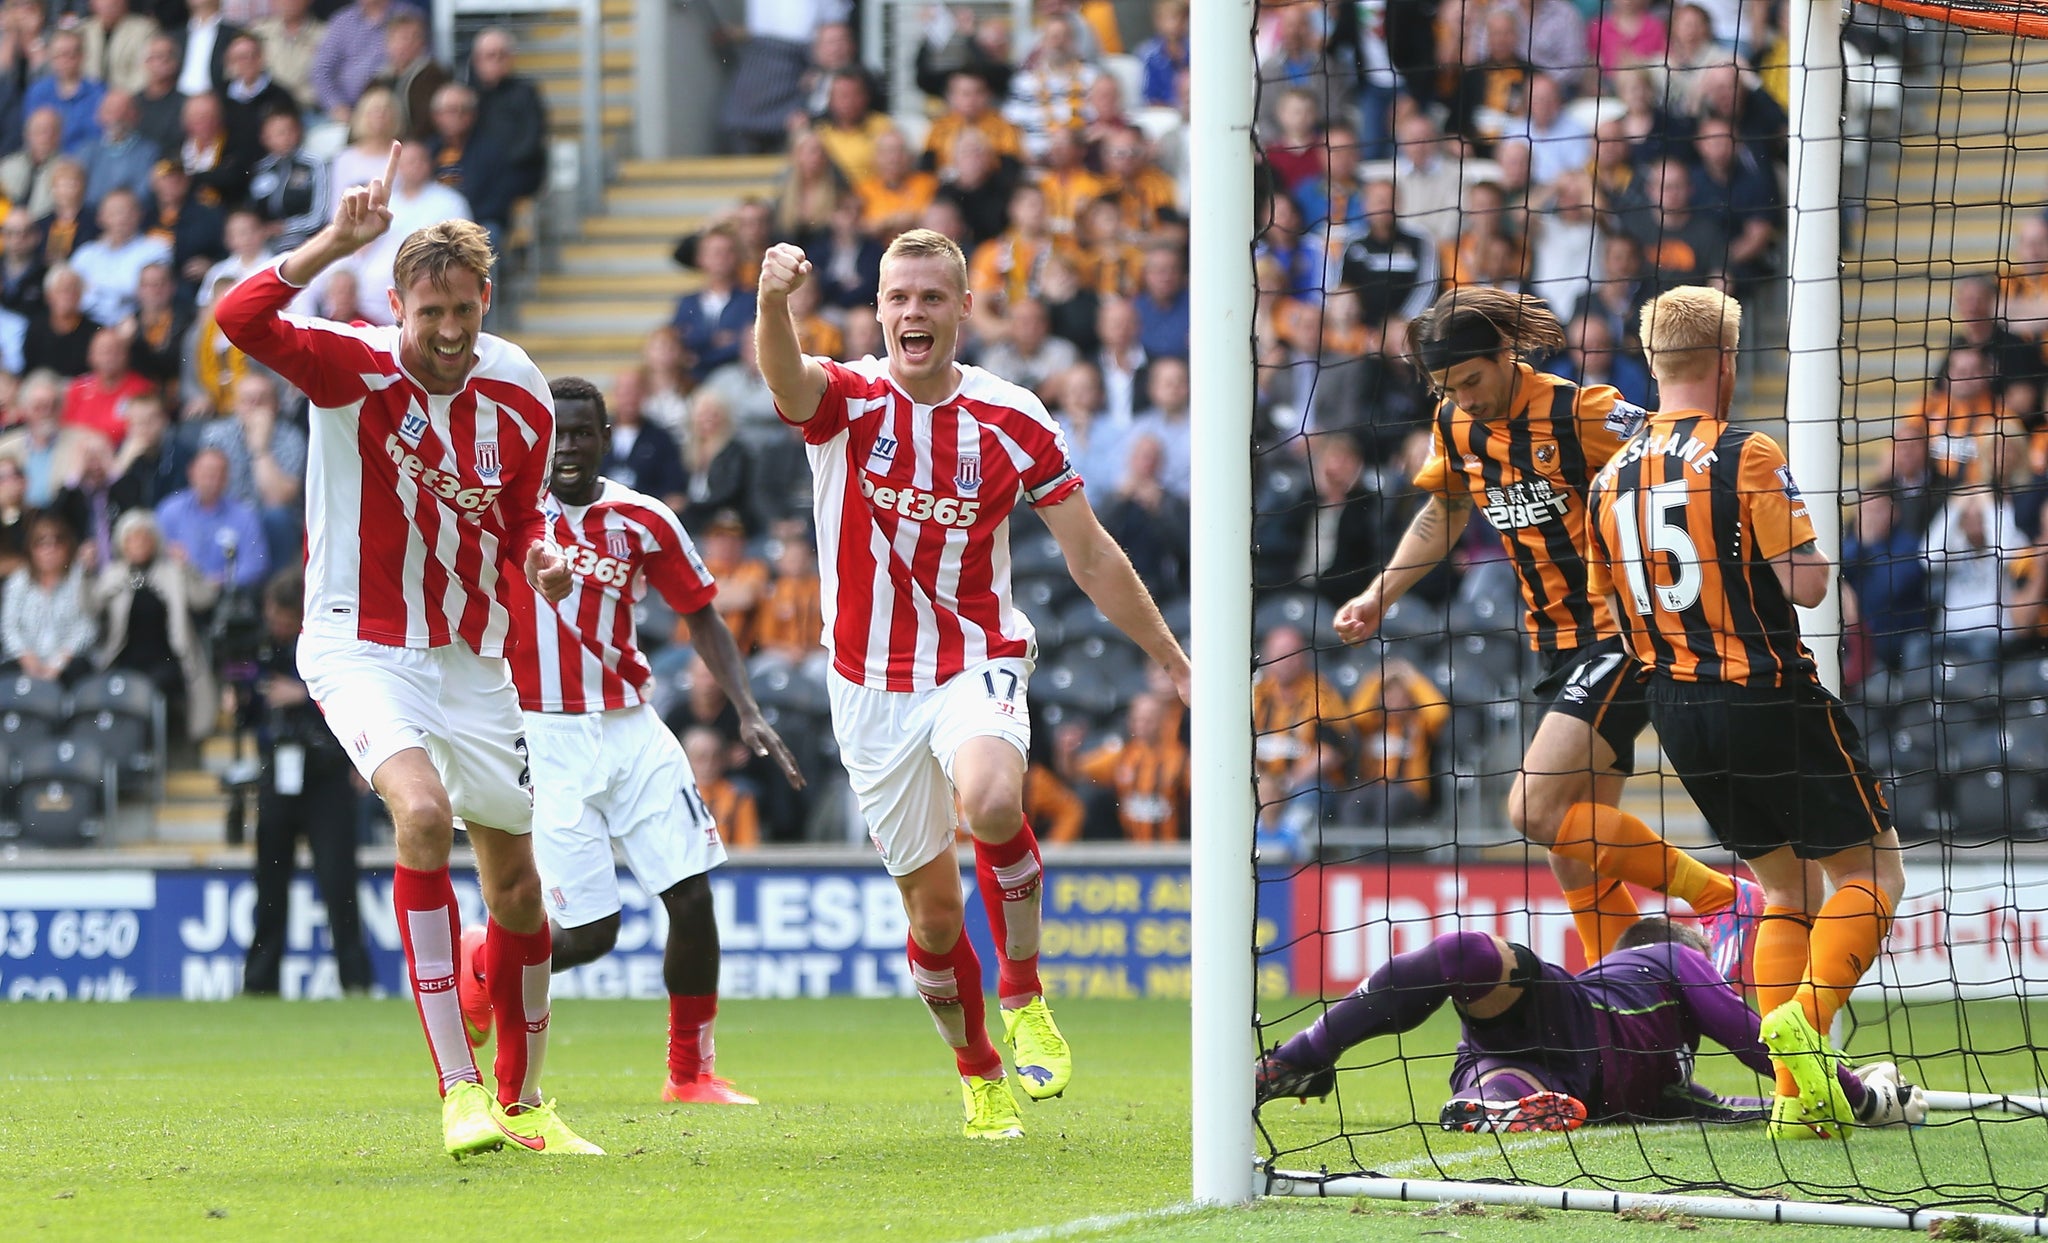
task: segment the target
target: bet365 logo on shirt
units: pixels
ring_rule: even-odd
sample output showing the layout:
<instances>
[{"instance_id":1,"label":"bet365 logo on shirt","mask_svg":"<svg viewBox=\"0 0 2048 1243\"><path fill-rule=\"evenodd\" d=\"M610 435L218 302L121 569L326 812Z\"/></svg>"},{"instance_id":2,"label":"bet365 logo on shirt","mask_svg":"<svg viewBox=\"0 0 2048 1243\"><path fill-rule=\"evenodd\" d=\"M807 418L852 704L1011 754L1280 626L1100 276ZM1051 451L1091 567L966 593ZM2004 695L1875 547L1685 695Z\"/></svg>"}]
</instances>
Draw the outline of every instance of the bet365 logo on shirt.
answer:
<instances>
[{"instance_id":1,"label":"bet365 logo on shirt","mask_svg":"<svg viewBox=\"0 0 2048 1243\"><path fill-rule=\"evenodd\" d=\"M919 522L929 521L944 526L963 528L972 526L979 514L983 502L949 497L936 497L923 489L877 486L871 476L863 474L861 480L862 495L871 501L877 510L893 511L904 519Z\"/></svg>"},{"instance_id":2,"label":"bet365 logo on shirt","mask_svg":"<svg viewBox=\"0 0 2048 1243\"><path fill-rule=\"evenodd\" d=\"M425 464L418 455L408 450L396 434L387 437L385 448L390 460L402 476L416 480L423 491L429 492L465 511L477 514L489 509L503 490L499 487L464 487L459 476Z\"/></svg>"},{"instance_id":3,"label":"bet365 logo on shirt","mask_svg":"<svg viewBox=\"0 0 2048 1243\"><path fill-rule=\"evenodd\" d=\"M571 572L580 577L592 579L602 584L617 586L625 584L631 576L632 568L627 562L599 554L595 549L584 545L573 545L562 548L563 558Z\"/></svg>"}]
</instances>

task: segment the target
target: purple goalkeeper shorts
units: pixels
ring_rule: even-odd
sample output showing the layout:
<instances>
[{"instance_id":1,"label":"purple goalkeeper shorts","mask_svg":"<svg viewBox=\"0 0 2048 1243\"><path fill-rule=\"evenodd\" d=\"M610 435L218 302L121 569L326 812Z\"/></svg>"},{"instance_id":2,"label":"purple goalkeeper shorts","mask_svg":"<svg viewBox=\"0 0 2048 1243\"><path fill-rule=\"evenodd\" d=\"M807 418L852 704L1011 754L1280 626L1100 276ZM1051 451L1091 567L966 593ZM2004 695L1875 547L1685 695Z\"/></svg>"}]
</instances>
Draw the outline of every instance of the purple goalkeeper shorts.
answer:
<instances>
[{"instance_id":1,"label":"purple goalkeeper shorts","mask_svg":"<svg viewBox=\"0 0 2048 1243\"><path fill-rule=\"evenodd\" d=\"M1523 987L1522 996L1511 1008L1487 1020L1461 1014L1463 1034L1449 1080L1455 1096L1478 1096L1483 1079L1501 1071L1513 1071L1540 1087L1573 1096L1595 1110L1600 1100L1600 1044L1595 1012L1578 980L1562 968L1542 961L1524 946L1512 945L1517 960L1509 982Z\"/></svg>"}]
</instances>

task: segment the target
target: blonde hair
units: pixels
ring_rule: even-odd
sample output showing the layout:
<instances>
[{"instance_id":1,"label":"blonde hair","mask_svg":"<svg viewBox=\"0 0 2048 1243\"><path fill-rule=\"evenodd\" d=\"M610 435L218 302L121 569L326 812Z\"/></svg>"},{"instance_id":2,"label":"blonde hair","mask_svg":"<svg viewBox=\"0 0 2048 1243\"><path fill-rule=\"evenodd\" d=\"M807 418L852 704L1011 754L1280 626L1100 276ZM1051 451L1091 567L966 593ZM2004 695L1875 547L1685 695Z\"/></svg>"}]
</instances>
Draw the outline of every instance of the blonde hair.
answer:
<instances>
[{"instance_id":1,"label":"blonde hair","mask_svg":"<svg viewBox=\"0 0 2048 1243\"><path fill-rule=\"evenodd\" d=\"M1701 380L1717 375L1724 354L1735 350L1739 341L1742 310L1737 300L1711 287L1692 285L1673 288L1648 302L1639 314L1640 338L1654 376L1660 380Z\"/></svg>"},{"instance_id":2,"label":"blonde hair","mask_svg":"<svg viewBox=\"0 0 2048 1243\"><path fill-rule=\"evenodd\" d=\"M901 234L889 244L882 258L883 264L895 259L938 258L944 260L956 275L959 289L965 291L967 287L967 261L961 247L949 237L932 229L916 228Z\"/></svg>"},{"instance_id":3,"label":"blonde hair","mask_svg":"<svg viewBox=\"0 0 2048 1243\"><path fill-rule=\"evenodd\" d=\"M478 224L464 220L450 220L412 232L401 244L393 262L393 285L404 294L424 275L438 288L448 290L451 273L459 269L473 272L481 283L488 282L494 259L487 232Z\"/></svg>"}]
</instances>

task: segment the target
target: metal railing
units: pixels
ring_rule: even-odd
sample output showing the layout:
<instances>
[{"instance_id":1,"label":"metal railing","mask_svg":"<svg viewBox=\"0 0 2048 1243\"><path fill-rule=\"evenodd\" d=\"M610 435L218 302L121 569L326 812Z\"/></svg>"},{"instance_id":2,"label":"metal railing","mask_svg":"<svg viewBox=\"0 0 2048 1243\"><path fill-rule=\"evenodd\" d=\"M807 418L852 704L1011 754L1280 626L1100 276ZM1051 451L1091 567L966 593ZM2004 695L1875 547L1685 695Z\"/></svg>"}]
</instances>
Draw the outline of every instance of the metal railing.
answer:
<instances>
[{"instance_id":1,"label":"metal railing","mask_svg":"<svg viewBox=\"0 0 2048 1243\"><path fill-rule=\"evenodd\" d=\"M577 166L577 208L582 215L594 212L601 202L604 183L602 21L601 0L442 0L432 6L436 55L449 66L455 64L457 19L572 12L577 16L579 31L579 94L582 114Z\"/></svg>"}]
</instances>

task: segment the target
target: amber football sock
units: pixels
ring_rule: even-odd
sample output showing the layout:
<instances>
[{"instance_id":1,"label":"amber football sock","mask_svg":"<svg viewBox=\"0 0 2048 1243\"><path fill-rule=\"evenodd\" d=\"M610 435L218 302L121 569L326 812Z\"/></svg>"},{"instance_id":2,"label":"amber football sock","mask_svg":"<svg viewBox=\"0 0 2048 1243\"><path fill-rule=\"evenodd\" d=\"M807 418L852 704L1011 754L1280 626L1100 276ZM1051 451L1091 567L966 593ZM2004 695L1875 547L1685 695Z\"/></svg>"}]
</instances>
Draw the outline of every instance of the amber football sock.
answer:
<instances>
[{"instance_id":1,"label":"amber football sock","mask_svg":"<svg viewBox=\"0 0 2048 1243\"><path fill-rule=\"evenodd\" d=\"M1854 987L1874 963L1892 920L1891 904L1872 882L1851 880L1829 897L1816 918L1811 935L1808 975L1795 996L1815 1026L1825 1037L1839 1008L1846 1003Z\"/></svg>"},{"instance_id":2,"label":"amber football sock","mask_svg":"<svg viewBox=\"0 0 2048 1243\"><path fill-rule=\"evenodd\" d=\"M1596 877L1592 886L1563 890L1563 895L1582 943L1588 965L1596 963L1610 953L1622 933L1642 917L1633 896L1622 881L1607 877Z\"/></svg>"},{"instance_id":3,"label":"amber football sock","mask_svg":"<svg viewBox=\"0 0 2048 1243\"><path fill-rule=\"evenodd\" d=\"M1710 914L1725 908L1734 900L1735 890L1733 880L1668 843L1640 819L1611 806L1584 802L1572 805L1562 821L1552 852L1587 865L1604 877L1626 881L1685 901L1696 914Z\"/></svg>"},{"instance_id":4,"label":"amber football sock","mask_svg":"<svg viewBox=\"0 0 2048 1243\"><path fill-rule=\"evenodd\" d=\"M1760 921L1752 959L1758 1012L1767 1014L1796 995L1807 975L1810 952L1811 918L1798 908L1767 905ZM1777 1074L1777 1094L1796 1095L1798 1090L1789 1073L1780 1067Z\"/></svg>"}]
</instances>

